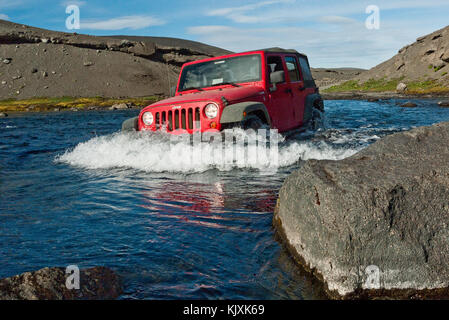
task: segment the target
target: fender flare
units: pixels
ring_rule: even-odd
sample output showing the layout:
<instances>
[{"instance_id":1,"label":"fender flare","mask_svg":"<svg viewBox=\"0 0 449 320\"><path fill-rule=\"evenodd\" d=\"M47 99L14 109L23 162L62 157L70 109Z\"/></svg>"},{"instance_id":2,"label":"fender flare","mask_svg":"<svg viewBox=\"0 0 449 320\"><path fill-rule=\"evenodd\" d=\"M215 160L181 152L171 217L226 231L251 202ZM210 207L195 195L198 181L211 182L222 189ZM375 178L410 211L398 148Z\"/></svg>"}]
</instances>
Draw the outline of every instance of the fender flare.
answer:
<instances>
[{"instance_id":1,"label":"fender flare","mask_svg":"<svg viewBox=\"0 0 449 320\"><path fill-rule=\"evenodd\" d=\"M130 131L137 131L138 129L138 117L134 117L126 120L122 123L122 130L123 132Z\"/></svg>"},{"instance_id":2,"label":"fender flare","mask_svg":"<svg viewBox=\"0 0 449 320\"><path fill-rule=\"evenodd\" d=\"M305 101L304 118L303 122L306 123L312 119L313 117L313 110L314 108L320 110L318 111L324 112L324 106L322 98L320 94L315 93L307 96Z\"/></svg>"},{"instance_id":3,"label":"fender flare","mask_svg":"<svg viewBox=\"0 0 449 320\"><path fill-rule=\"evenodd\" d=\"M220 123L223 124L241 122L245 118L243 114L245 111L247 115L257 113L261 113L266 119L260 119L265 121L271 127L271 120L268 112L266 107L263 103L259 102L250 101L248 102L243 102L230 105L226 106L224 109L220 119Z\"/></svg>"}]
</instances>

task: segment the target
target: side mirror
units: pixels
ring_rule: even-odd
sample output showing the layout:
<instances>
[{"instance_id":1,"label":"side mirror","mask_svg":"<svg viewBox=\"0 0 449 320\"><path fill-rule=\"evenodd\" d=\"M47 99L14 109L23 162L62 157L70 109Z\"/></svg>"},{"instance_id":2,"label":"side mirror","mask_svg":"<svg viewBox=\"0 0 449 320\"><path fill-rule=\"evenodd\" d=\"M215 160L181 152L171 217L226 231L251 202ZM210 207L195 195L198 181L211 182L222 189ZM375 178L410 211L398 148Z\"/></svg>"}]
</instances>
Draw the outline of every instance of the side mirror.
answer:
<instances>
[{"instance_id":1,"label":"side mirror","mask_svg":"<svg viewBox=\"0 0 449 320\"><path fill-rule=\"evenodd\" d=\"M281 71L275 71L271 73L270 74L270 81L273 85L274 86L270 88L270 91L276 91L277 89L276 84L285 82L285 73L282 69Z\"/></svg>"},{"instance_id":2,"label":"side mirror","mask_svg":"<svg viewBox=\"0 0 449 320\"><path fill-rule=\"evenodd\" d=\"M174 86L170 88L170 93L169 91L170 97L174 97L176 93L176 86Z\"/></svg>"}]
</instances>

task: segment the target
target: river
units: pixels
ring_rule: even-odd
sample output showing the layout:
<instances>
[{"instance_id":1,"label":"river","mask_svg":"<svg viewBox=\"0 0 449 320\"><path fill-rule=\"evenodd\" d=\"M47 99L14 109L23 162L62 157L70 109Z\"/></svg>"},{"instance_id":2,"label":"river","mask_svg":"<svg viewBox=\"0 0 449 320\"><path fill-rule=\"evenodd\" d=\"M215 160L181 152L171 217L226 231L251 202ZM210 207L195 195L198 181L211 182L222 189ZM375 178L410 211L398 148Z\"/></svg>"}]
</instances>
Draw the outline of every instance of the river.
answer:
<instances>
[{"instance_id":1,"label":"river","mask_svg":"<svg viewBox=\"0 0 449 320\"><path fill-rule=\"evenodd\" d=\"M183 161L189 149L181 143L172 146L165 135L123 134L119 132L122 121L137 114L136 110L27 113L0 119L0 278L49 266L65 266L75 264L81 267L104 265L116 270L123 278L125 292L121 299L317 299L325 298L318 284L300 270L276 238L272 225L273 212L278 192L284 179L306 159L341 159L351 155L386 135L415 127L449 120L449 108L439 108L434 101L417 101L418 108L401 108L392 100L377 102L355 101L326 101L324 126L316 132L295 133L286 138L281 136L276 165L268 169L263 163L238 167L223 165L210 157L197 163Z\"/></svg>"}]
</instances>

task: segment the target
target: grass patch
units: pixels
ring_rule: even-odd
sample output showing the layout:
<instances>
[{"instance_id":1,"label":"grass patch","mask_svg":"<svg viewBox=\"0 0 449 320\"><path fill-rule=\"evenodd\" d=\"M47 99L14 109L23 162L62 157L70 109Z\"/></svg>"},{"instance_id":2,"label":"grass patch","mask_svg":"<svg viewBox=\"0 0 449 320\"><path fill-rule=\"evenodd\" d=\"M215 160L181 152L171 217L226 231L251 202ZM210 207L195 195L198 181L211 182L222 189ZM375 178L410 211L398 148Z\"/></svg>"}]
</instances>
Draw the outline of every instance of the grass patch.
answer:
<instances>
[{"instance_id":1,"label":"grass patch","mask_svg":"<svg viewBox=\"0 0 449 320\"><path fill-rule=\"evenodd\" d=\"M449 87L442 86L438 81L434 80L426 80L428 81L415 82L411 82L407 84L408 88L408 93L415 94L441 93L448 92L449 92Z\"/></svg>"},{"instance_id":2,"label":"grass patch","mask_svg":"<svg viewBox=\"0 0 449 320\"><path fill-rule=\"evenodd\" d=\"M82 109L93 106L100 107L109 107L115 104L124 103L131 103L137 106L145 106L160 100L163 97L155 96L146 96L148 97L128 98L115 98L93 97L84 98L68 97L58 97L54 98L42 97L38 97L30 99L19 100L13 99L0 100L0 111L27 111L30 107L34 111L44 111L53 110L54 108L65 109L69 109L73 108Z\"/></svg>"},{"instance_id":3,"label":"grass patch","mask_svg":"<svg viewBox=\"0 0 449 320\"><path fill-rule=\"evenodd\" d=\"M365 91L376 92L391 91L395 91L398 84L403 78L398 79L394 79L388 80L383 78L378 80L374 79L370 79L364 83L360 83L356 80L351 80L343 83L339 85L333 86L322 91L326 92L333 92L356 91Z\"/></svg>"},{"instance_id":4,"label":"grass patch","mask_svg":"<svg viewBox=\"0 0 449 320\"><path fill-rule=\"evenodd\" d=\"M352 91L367 92L395 92L397 85L404 79L403 77L398 79L392 79L388 80L384 78L376 80L375 79L371 79L366 82L362 83L355 80L351 80L335 86L323 90L323 92L331 93L340 92L348 92ZM407 82L408 89L408 93L413 94L439 93L444 92L449 92L449 87L444 86L439 83L435 80L429 80L423 81Z\"/></svg>"}]
</instances>

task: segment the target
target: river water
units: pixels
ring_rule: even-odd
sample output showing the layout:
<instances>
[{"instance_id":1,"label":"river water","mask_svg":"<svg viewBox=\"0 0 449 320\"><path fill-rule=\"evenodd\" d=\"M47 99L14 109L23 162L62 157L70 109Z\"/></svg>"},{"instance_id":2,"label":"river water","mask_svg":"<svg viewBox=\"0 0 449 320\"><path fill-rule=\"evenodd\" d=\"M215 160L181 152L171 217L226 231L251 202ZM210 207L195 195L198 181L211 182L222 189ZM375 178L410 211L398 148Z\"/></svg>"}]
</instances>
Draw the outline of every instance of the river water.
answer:
<instances>
[{"instance_id":1,"label":"river water","mask_svg":"<svg viewBox=\"0 0 449 320\"><path fill-rule=\"evenodd\" d=\"M408 109L397 107L394 100L375 103L359 101L325 101L326 114L323 127L316 132L295 133L286 138L281 135L277 158L278 166L268 168L262 163L236 167L208 158L197 161L183 161L190 150L184 143L169 144L165 135L120 134L121 121L137 114L137 110L45 113L29 113L0 119L0 278L48 266L65 266L75 264L82 268L99 265L111 267L122 276L125 289L122 299L317 299L324 298L319 285L296 267L292 259L277 240L272 225L273 210L279 190L285 177L307 159L341 159L349 156L386 135L418 126L449 120L449 109L439 108L434 101L416 101L419 107Z\"/></svg>"}]
</instances>

